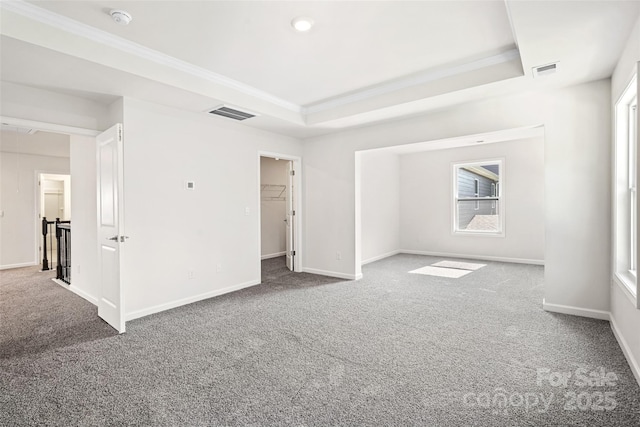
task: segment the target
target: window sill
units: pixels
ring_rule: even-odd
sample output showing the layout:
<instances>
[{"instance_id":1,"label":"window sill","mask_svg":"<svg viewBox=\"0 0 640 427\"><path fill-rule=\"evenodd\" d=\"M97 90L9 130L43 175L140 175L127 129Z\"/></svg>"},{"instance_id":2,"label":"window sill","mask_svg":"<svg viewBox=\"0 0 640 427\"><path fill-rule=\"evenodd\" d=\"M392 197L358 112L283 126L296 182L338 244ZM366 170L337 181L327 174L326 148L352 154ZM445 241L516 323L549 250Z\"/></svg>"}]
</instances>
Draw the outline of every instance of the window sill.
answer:
<instances>
[{"instance_id":1,"label":"window sill","mask_svg":"<svg viewBox=\"0 0 640 427\"><path fill-rule=\"evenodd\" d=\"M632 303L634 307L638 308L637 295L637 289L636 278L630 272L626 271L624 272L616 272L614 275L614 280L618 286L622 289L623 293L627 296Z\"/></svg>"}]
</instances>

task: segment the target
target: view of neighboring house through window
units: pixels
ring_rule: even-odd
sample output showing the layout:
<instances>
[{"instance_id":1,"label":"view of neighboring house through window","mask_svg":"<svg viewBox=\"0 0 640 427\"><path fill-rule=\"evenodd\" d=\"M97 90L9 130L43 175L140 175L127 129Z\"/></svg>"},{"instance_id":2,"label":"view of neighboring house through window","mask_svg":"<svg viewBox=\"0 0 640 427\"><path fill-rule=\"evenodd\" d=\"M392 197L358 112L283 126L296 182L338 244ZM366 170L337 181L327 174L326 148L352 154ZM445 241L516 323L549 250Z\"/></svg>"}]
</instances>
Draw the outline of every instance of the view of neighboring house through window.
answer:
<instances>
[{"instance_id":1,"label":"view of neighboring house through window","mask_svg":"<svg viewBox=\"0 0 640 427\"><path fill-rule=\"evenodd\" d=\"M637 77L634 77L615 106L615 162L615 186L614 215L615 219L614 248L615 277L635 296L637 295L637 236L638 232L637 225L638 212L637 207L637 162L638 152L637 148L638 140Z\"/></svg>"},{"instance_id":2,"label":"view of neighboring house through window","mask_svg":"<svg viewBox=\"0 0 640 427\"><path fill-rule=\"evenodd\" d=\"M454 209L453 228L455 233L496 234L501 235L503 231L503 207L501 191L502 169L502 160L493 160L489 161L455 164L453 169L454 177Z\"/></svg>"},{"instance_id":3,"label":"view of neighboring house through window","mask_svg":"<svg viewBox=\"0 0 640 427\"><path fill-rule=\"evenodd\" d=\"M636 277L637 265L636 267L637 251L637 187L636 189L637 178L637 94L630 104L629 113L629 138L628 142L629 148L629 184L630 206L630 216L631 222L630 226L631 232L630 261L630 271Z\"/></svg>"}]
</instances>

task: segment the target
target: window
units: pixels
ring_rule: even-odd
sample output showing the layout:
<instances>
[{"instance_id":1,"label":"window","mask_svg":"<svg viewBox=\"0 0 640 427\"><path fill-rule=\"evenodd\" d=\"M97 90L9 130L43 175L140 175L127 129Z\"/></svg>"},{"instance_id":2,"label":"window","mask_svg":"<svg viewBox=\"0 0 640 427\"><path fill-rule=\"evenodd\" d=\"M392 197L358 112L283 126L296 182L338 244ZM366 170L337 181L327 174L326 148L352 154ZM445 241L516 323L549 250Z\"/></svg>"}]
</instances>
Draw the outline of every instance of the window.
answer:
<instances>
[{"instance_id":1,"label":"window","mask_svg":"<svg viewBox=\"0 0 640 427\"><path fill-rule=\"evenodd\" d=\"M615 180L614 217L615 221L614 240L614 258L615 278L637 299L637 236L638 232L637 225L638 208L637 191L637 162L638 154L637 147L638 143L637 76L635 76L616 104L615 111Z\"/></svg>"},{"instance_id":2,"label":"window","mask_svg":"<svg viewBox=\"0 0 640 427\"><path fill-rule=\"evenodd\" d=\"M474 196L475 198L479 198L480 190L480 182L478 179L474 179ZM480 208L479 201L476 201L475 204L474 210L479 210Z\"/></svg>"},{"instance_id":3,"label":"window","mask_svg":"<svg viewBox=\"0 0 640 427\"><path fill-rule=\"evenodd\" d=\"M630 271L636 277L637 227L637 191L636 187L637 177L637 169L636 165L637 155L637 94L636 97L632 100L628 109L629 117L628 147L629 153L629 185L630 207L630 229L631 233L630 252Z\"/></svg>"},{"instance_id":4,"label":"window","mask_svg":"<svg viewBox=\"0 0 640 427\"><path fill-rule=\"evenodd\" d=\"M454 233L485 235L503 235L503 226L504 220L502 196L501 192L502 184L502 160L491 160L478 162L453 164L453 229Z\"/></svg>"}]
</instances>

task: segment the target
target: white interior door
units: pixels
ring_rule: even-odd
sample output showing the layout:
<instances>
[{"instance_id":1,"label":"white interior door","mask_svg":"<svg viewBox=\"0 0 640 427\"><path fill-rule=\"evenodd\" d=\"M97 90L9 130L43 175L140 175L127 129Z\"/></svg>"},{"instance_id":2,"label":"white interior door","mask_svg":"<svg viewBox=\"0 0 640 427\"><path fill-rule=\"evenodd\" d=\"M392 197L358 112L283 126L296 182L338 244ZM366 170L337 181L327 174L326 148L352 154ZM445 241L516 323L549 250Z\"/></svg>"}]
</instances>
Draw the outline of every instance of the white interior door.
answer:
<instances>
[{"instance_id":1,"label":"white interior door","mask_svg":"<svg viewBox=\"0 0 640 427\"><path fill-rule=\"evenodd\" d=\"M293 271L294 269L295 249L294 244L294 214L295 216L293 194L294 194L293 187L294 175L293 162L288 160L287 172L288 174L288 182L286 194L286 216L287 214L286 223L286 265L289 270Z\"/></svg>"},{"instance_id":2,"label":"white interior door","mask_svg":"<svg viewBox=\"0 0 640 427\"><path fill-rule=\"evenodd\" d=\"M123 205L121 201L123 194L123 153L122 124L117 124L96 137L97 142L98 194L99 203L98 210L98 239L100 279L100 295L98 307L98 315L120 333L125 331L124 311L120 269L121 259L121 247L125 239L122 235L123 227Z\"/></svg>"}]
</instances>

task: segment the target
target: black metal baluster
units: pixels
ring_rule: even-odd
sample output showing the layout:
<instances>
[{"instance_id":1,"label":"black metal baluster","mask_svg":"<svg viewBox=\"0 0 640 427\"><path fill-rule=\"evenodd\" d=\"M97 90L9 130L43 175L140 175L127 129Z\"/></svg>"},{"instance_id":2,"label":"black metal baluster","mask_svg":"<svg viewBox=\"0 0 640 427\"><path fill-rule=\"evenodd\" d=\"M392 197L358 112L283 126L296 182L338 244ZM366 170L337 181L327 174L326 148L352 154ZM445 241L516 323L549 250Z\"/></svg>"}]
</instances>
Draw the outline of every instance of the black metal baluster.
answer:
<instances>
[{"instance_id":1,"label":"black metal baluster","mask_svg":"<svg viewBox=\"0 0 640 427\"><path fill-rule=\"evenodd\" d=\"M48 227L48 223L46 218L45 216L42 220L42 225L43 245L43 249L42 270L44 271L49 270L49 266L47 252L47 241Z\"/></svg>"},{"instance_id":2,"label":"black metal baluster","mask_svg":"<svg viewBox=\"0 0 640 427\"><path fill-rule=\"evenodd\" d=\"M62 252L61 241L62 231L59 227L60 223L60 219L56 217L55 228L56 241L57 253L56 278L63 279L62 268Z\"/></svg>"}]
</instances>

